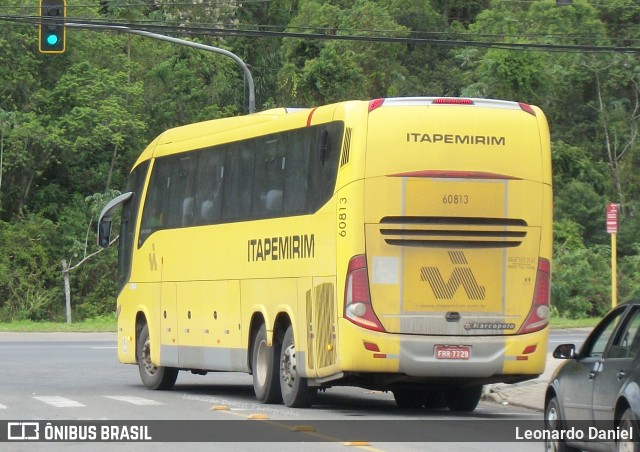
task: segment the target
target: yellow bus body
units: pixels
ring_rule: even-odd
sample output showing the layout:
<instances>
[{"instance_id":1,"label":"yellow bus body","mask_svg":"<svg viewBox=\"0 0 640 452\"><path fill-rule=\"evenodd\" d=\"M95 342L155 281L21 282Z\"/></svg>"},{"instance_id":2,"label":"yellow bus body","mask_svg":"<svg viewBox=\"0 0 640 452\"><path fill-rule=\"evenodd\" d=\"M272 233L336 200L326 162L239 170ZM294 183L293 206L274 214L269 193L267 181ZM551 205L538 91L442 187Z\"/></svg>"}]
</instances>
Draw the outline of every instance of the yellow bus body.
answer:
<instances>
[{"instance_id":1,"label":"yellow bus body","mask_svg":"<svg viewBox=\"0 0 640 452\"><path fill-rule=\"evenodd\" d=\"M474 99L468 104L444 101L441 105L430 98L397 98L374 102L352 101L291 112L277 109L249 116L204 122L168 130L149 145L133 168L149 164L135 221L130 270L118 296L118 359L123 363L137 363L137 342L142 322L148 326L152 363L177 369L251 372L252 341L259 324L265 323L268 345L280 343L286 324L293 328L298 373L314 386L352 384L385 389L398 384L440 384L454 381L479 383L519 381L537 377L545 367L548 329L548 286L537 286L539 272L549 272L552 244L552 202L549 130L542 110L513 102ZM141 230L149 184L157 162L164 158L228 145L248 139L326 124L339 123L343 127L334 187L328 200L311 213L160 229L142 237ZM349 260L361 254L366 265L370 303L381 328L367 329L346 317L345 298ZM533 298L546 290L547 303L532 308ZM531 314L538 323L529 329L525 324Z\"/></svg>"}]
</instances>

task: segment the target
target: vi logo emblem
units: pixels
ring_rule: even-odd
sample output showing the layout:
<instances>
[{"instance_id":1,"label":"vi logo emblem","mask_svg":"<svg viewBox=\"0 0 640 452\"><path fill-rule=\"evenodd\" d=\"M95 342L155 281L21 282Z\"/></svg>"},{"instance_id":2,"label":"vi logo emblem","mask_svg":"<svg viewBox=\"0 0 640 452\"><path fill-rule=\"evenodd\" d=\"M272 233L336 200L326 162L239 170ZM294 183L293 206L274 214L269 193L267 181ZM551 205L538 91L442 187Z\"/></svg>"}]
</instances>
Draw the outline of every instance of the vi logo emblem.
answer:
<instances>
[{"instance_id":1,"label":"vi logo emblem","mask_svg":"<svg viewBox=\"0 0 640 452\"><path fill-rule=\"evenodd\" d=\"M153 271L157 271L158 267L157 262L155 248L155 244L152 244L152 250L149 254L149 258L150 270Z\"/></svg>"},{"instance_id":2,"label":"vi logo emblem","mask_svg":"<svg viewBox=\"0 0 640 452\"><path fill-rule=\"evenodd\" d=\"M449 251L448 255L454 267L454 269L446 283L440 271L437 267L422 267L420 272L422 281L428 282L433 292L437 299L449 300L453 298L461 285L463 287L468 298L472 300L485 300L485 287L478 283L471 269L468 264L466 257L462 251Z\"/></svg>"}]
</instances>

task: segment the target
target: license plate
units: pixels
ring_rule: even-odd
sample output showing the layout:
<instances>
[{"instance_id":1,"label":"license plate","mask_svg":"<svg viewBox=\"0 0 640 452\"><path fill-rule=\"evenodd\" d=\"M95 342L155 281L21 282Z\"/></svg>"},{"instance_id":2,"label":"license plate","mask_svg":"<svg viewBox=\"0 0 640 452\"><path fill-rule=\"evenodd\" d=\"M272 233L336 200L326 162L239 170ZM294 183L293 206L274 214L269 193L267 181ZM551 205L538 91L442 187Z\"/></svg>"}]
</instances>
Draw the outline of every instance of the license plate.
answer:
<instances>
[{"instance_id":1,"label":"license plate","mask_svg":"<svg viewBox=\"0 0 640 452\"><path fill-rule=\"evenodd\" d=\"M436 345L434 353L436 359L441 359L466 360L470 359L471 355L471 346L463 346L441 345Z\"/></svg>"}]
</instances>

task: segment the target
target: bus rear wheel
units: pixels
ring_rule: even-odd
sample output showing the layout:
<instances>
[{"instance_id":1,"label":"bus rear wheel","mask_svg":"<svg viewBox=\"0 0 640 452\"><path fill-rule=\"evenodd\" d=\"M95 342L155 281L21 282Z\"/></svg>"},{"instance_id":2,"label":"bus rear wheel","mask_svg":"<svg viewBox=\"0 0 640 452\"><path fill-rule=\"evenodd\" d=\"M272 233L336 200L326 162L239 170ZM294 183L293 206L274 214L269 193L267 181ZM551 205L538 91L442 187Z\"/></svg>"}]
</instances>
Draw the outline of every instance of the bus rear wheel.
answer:
<instances>
[{"instance_id":1,"label":"bus rear wheel","mask_svg":"<svg viewBox=\"0 0 640 452\"><path fill-rule=\"evenodd\" d=\"M402 409L413 409L422 408L424 405L426 397L426 393L422 391L418 390L410 389L397 389L392 391L395 400L398 407Z\"/></svg>"},{"instance_id":2,"label":"bus rear wheel","mask_svg":"<svg viewBox=\"0 0 640 452\"><path fill-rule=\"evenodd\" d=\"M456 386L448 387L445 392L445 399L448 407L451 411L458 412L470 412L476 409L481 397L483 386L481 385L472 385L470 386Z\"/></svg>"},{"instance_id":3,"label":"bus rear wheel","mask_svg":"<svg viewBox=\"0 0 640 452\"><path fill-rule=\"evenodd\" d=\"M285 332L280 355L280 387L283 400L286 406L291 407L308 407L312 402L317 392L316 388L309 387L307 379L299 375L297 368L305 364L301 362L299 364L294 341L293 329L290 325Z\"/></svg>"},{"instance_id":4,"label":"bus rear wheel","mask_svg":"<svg viewBox=\"0 0 640 452\"><path fill-rule=\"evenodd\" d=\"M392 391L396 402L399 408L404 409L415 409L419 408L434 409L438 409L448 407L443 392L438 388L423 388L419 389L415 388L400 388Z\"/></svg>"},{"instance_id":5,"label":"bus rear wheel","mask_svg":"<svg viewBox=\"0 0 640 452\"><path fill-rule=\"evenodd\" d=\"M166 390L171 389L174 385L179 371L177 368L158 366L151 361L151 351L149 333L147 324L145 324L140 333L137 345L137 358L140 376L143 383L147 388L155 390Z\"/></svg>"},{"instance_id":6,"label":"bus rear wheel","mask_svg":"<svg viewBox=\"0 0 640 452\"><path fill-rule=\"evenodd\" d=\"M278 382L278 366L279 350L276 342L270 347L267 343L266 326L262 324L256 334L254 340L252 351L252 368L254 392L258 401L262 403L280 403L280 394Z\"/></svg>"}]
</instances>

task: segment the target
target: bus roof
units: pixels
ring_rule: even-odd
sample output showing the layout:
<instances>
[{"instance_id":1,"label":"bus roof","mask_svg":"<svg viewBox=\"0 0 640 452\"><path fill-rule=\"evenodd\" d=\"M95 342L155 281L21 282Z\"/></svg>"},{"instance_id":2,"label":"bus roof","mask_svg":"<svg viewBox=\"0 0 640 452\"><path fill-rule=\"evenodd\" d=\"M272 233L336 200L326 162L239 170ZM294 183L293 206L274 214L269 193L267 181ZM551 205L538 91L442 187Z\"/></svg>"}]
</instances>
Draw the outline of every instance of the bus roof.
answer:
<instances>
[{"instance_id":1,"label":"bus roof","mask_svg":"<svg viewBox=\"0 0 640 452\"><path fill-rule=\"evenodd\" d=\"M156 148L176 143L191 141L196 141L200 138L221 134L231 131L236 131L243 128L273 121L288 115L311 110L307 108L275 108L264 111L248 115L230 117L210 120L184 125L169 129L163 132L147 146L140 156L135 166L137 166L140 162L148 159L153 155ZM183 150L193 149L194 147L188 146Z\"/></svg>"},{"instance_id":2,"label":"bus roof","mask_svg":"<svg viewBox=\"0 0 640 452\"><path fill-rule=\"evenodd\" d=\"M157 156L207 147L214 143L223 143L236 140L242 134L241 129L253 129L246 131L245 136L255 136L272 132L266 124L287 117L292 121L287 121L283 127L303 127L311 122L311 118L332 117L335 110L339 105L350 105L359 108L368 108L369 112L381 107L416 106L432 106L437 107L451 105L469 105L477 107L507 109L521 109L535 116L536 113L532 107L522 103L501 100L469 98L426 97L376 98L369 101L347 101L315 108L276 108L248 115L230 117L205 121L172 128L165 131L152 142L147 147L141 154L134 167L153 156Z\"/></svg>"}]
</instances>

